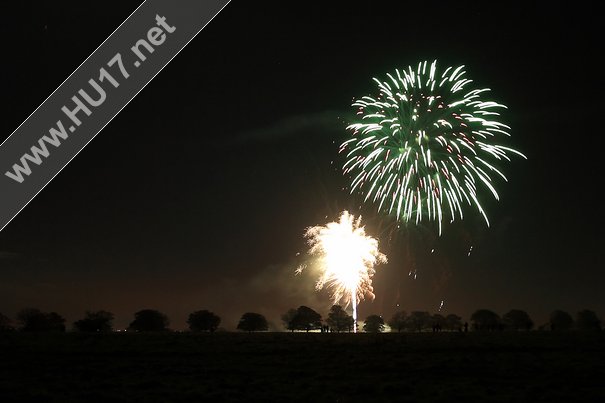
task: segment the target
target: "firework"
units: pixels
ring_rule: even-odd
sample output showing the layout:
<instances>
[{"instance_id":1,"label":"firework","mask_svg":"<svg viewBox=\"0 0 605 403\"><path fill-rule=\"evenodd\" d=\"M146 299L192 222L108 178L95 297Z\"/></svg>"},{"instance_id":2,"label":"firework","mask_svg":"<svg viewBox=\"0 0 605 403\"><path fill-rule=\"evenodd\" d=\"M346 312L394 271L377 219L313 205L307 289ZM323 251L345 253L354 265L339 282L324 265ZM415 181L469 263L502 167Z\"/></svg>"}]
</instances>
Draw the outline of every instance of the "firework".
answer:
<instances>
[{"instance_id":1,"label":"firework","mask_svg":"<svg viewBox=\"0 0 605 403\"><path fill-rule=\"evenodd\" d=\"M347 307L350 303L353 310L354 330L356 332L357 310L357 302L367 297L374 298L372 283L372 277L375 272L374 266L380 263L386 263L387 259L385 255L379 252L377 239L366 235L365 230L361 223L361 217L356 218L345 210L340 217L339 222L332 222L325 225L311 227L306 230L305 235L310 246L309 254L317 256L320 275L315 286L318 290L326 288L332 292L332 300L336 304L342 301ZM302 266L297 270L300 274Z\"/></svg>"},{"instance_id":2,"label":"firework","mask_svg":"<svg viewBox=\"0 0 605 403\"><path fill-rule=\"evenodd\" d=\"M499 196L492 182L492 175L507 179L497 167L501 162L510 161L510 154L526 157L514 149L498 144L500 138L509 136L510 127L500 122L498 111L506 106L483 98L490 89L476 89L465 75L464 66L450 67L439 73L436 60L429 65L426 61L418 64L417 69L396 70L383 81L373 78L378 87L378 96L364 96L352 104L357 110L358 121L347 126L353 136L341 144L341 152L346 152L347 158L342 171L352 178L350 193L359 192L365 197L364 202L372 202L378 205L378 211L392 215L403 222L414 221L417 225L421 220L438 221L440 234L444 219L452 221L457 217L463 220L463 206L474 206L481 214L489 227L489 220L481 204L478 191L486 187L498 201Z\"/></svg>"}]
</instances>

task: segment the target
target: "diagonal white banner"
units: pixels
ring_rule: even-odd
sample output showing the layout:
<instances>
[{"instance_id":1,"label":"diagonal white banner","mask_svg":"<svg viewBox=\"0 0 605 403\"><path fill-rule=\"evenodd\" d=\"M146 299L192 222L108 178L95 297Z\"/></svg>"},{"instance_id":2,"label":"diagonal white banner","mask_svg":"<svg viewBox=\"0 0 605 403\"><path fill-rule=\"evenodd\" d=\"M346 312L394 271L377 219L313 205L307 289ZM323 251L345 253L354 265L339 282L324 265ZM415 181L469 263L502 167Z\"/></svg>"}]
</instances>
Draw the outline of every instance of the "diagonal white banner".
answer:
<instances>
[{"instance_id":1,"label":"diagonal white banner","mask_svg":"<svg viewBox=\"0 0 605 403\"><path fill-rule=\"evenodd\" d=\"M0 230L4 228L148 83L228 4L230 0L145 0L12 134L0 146Z\"/></svg>"}]
</instances>

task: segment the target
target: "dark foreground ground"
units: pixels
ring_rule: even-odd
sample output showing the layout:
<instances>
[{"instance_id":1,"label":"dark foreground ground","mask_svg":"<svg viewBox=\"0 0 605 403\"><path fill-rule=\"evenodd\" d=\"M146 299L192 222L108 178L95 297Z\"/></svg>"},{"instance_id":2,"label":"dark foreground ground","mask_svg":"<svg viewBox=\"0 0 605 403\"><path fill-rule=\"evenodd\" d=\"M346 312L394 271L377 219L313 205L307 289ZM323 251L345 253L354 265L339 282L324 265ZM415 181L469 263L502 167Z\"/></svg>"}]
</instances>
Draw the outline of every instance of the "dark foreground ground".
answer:
<instances>
[{"instance_id":1,"label":"dark foreground ground","mask_svg":"<svg viewBox=\"0 0 605 403\"><path fill-rule=\"evenodd\" d=\"M111 334L101 335L61 334L0 334L0 401L52 401L61 402L84 401L130 402L275 401L469 401L605 401L605 334L559 333L506 333L377 334L305 334L275 333L253 334L225 333L193 335L189 334Z\"/></svg>"}]
</instances>

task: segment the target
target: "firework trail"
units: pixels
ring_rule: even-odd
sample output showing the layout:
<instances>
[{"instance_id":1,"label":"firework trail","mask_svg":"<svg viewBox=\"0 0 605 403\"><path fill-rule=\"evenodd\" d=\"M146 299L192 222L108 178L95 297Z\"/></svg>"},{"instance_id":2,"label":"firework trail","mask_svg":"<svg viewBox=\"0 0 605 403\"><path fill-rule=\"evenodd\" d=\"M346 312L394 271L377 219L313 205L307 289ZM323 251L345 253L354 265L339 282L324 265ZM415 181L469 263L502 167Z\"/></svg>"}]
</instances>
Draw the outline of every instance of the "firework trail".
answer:
<instances>
[{"instance_id":1,"label":"firework trail","mask_svg":"<svg viewBox=\"0 0 605 403\"><path fill-rule=\"evenodd\" d=\"M383 81L373 78L379 89L377 97L365 96L353 103L359 120L349 125L352 137L341 144L341 152L346 152L347 159L343 167L344 174L351 177L350 193L359 192L366 197L363 201L378 204L378 210L405 222L437 221L441 235L443 220L448 219L452 222L457 217L463 220L463 206L473 206L480 212L489 227L489 221L478 196L479 188L487 188L498 201L499 196L492 182L493 174L507 180L497 166L502 162L510 160L510 154L526 157L514 149L498 144L500 138L509 136L510 127L500 122L498 110L506 107L483 97L490 90L472 88L472 80L465 77L464 66L450 67L439 73L436 60L429 65L426 61L419 63L416 69L396 70Z\"/></svg>"},{"instance_id":2,"label":"firework trail","mask_svg":"<svg viewBox=\"0 0 605 403\"><path fill-rule=\"evenodd\" d=\"M310 246L309 254L317 256L320 275L316 283L316 290L325 288L329 289L334 303L344 302L346 307L351 304L353 311L354 329L356 333L357 309L357 303L367 296L374 298L372 283L372 277L375 272L374 266L380 263L386 263L388 258L378 250L378 241L374 238L366 235L365 230L361 223L361 217L356 218L345 210L340 217L339 222L332 222L325 225L311 227L306 230L305 235ZM297 268L297 273L301 273L303 266Z\"/></svg>"}]
</instances>

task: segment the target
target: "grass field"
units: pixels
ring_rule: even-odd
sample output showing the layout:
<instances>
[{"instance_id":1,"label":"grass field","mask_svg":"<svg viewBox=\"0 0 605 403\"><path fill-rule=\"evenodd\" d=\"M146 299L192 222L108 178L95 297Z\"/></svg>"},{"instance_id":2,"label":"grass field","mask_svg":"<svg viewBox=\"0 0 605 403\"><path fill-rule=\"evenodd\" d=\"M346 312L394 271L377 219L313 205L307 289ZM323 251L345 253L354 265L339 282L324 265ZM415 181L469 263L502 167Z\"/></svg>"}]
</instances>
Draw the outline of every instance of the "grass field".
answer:
<instances>
[{"instance_id":1,"label":"grass field","mask_svg":"<svg viewBox=\"0 0 605 403\"><path fill-rule=\"evenodd\" d=\"M479 401L605 401L605 333L505 332L501 333L345 334L266 333L258 334L226 333L204 334L169 333L163 334L0 334L0 401L36 401L73 402L77 401L138 402L265 401Z\"/></svg>"}]
</instances>

